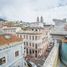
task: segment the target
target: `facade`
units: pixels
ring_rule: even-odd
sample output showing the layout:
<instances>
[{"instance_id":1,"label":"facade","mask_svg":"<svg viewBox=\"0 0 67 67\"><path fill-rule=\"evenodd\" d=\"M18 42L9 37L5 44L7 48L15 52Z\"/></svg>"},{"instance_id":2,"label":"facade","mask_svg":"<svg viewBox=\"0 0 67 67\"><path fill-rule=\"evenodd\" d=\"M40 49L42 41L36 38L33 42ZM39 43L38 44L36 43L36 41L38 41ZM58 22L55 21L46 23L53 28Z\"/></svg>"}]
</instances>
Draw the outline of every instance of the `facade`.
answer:
<instances>
[{"instance_id":1,"label":"facade","mask_svg":"<svg viewBox=\"0 0 67 67\"><path fill-rule=\"evenodd\" d=\"M37 27L33 26L35 27L31 26L33 27L28 27L24 29L19 32L17 32L17 35L21 37L23 36L24 38L24 43L25 53L25 57L30 57L37 58L44 54L49 44L48 37L48 33L47 28L46 30L43 26L41 27L42 26Z\"/></svg>"},{"instance_id":2,"label":"facade","mask_svg":"<svg viewBox=\"0 0 67 67\"><path fill-rule=\"evenodd\" d=\"M14 34L20 30L22 29L19 27L4 27L6 26L2 27L2 29L5 33Z\"/></svg>"},{"instance_id":3,"label":"facade","mask_svg":"<svg viewBox=\"0 0 67 67\"><path fill-rule=\"evenodd\" d=\"M26 66L27 67L27 64L23 57L23 55L26 59L27 60L32 59L30 58L35 59L36 62L36 59L38 63L36 65L40 64L38 61L40 60L44 62L43 59L44 61L47 57L47 53L46 53L48 46L49 48L50 43L51 41L52 43L50 34L51 30L51 25L45 25L44 20L43 22L43 18L41 15L40 20L38 16L37 21L38 22L27 23L23 23L21 22L22 25L19 26L18 24L20 23L15 24L10 22L6 22L1 29L6 33L8 33L8 36L6 36L8 39L7 38L8 42L9 40L8 44L5 46L3 48L4 48L1 53L2 56L0 58L2 59L4 56L6 60L4 61L7 61L3 64L1 64L2 67L6 66L7 67L25 67ZM19 42L13 43L9 43L10 42L12 41L9 41L10 37L9 36L8 38L9 34L12 34L17 35L15 36L21 39L24 38L24 42L23 42L24 48L23 48L21 43ZM15 53L18 54L18 50L20 52L18 57L15 56ZM24 53L21 52L25 51L24 52ZM1 59L0 63L2 61ZM22 42L23 40L20 41ZM9 59L12 58L11 60ZM1 48L2 50L2 46Z\"/></svg>"},{"instance_id":4,"label":"facade","mask_svg":"<svg viewBox=\"0 0 67 67\"><path fill-rule=\"evenodd\" d=\"M0 28L2 28L5 22L6 21L0 21Z\"/></svg>"},{"instance_id":5,"label":"facade","mask_svg":"<svg viewBox=\"0 0 67 67\"><path fill-rule=\"evenodd\" d=\"M62 18L64 19L53 19L53 23L54 21L56 26L57 24L57 26L61 24L61 25L65 23L66 23L66 18Z\"/></svg>"},{"instance_id":6,"label":"facade","mask_svg":"<svg viewBox=\"0 0 67 67\"><path fill-rule=\"evenodd\" d=\"M66 52L67 48L67 24L66 19L60 20L55 19L54 22L55 20L55 25L53 31L51 33L52 38L54 43L54 47L49 55L46 60L43 66L44 67L67 67L67 50Z\"/></svg>"},{"instance_id":7,"label":"facade","mask_svg":"<svg viewBox=\"0 0 67 67\"><path fill-rule=\"evenodd\" d=\"M21 38L16 37L15 35L7 34L0 34L0 67L25 67L24 64L24 50L23 39Z\"/></svg>"}]
</instances>

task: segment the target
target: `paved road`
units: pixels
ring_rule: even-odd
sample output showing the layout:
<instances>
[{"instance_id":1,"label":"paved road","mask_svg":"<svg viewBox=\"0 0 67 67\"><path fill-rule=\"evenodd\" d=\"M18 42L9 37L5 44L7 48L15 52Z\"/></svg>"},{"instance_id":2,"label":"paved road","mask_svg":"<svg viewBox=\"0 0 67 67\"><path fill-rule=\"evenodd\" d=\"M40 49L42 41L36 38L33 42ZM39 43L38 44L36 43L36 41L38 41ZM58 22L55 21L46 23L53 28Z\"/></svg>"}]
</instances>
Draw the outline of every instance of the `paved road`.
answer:
<instances>
[{"instance_id":1,"label":"paved road","mask_svg":"<svg viewBox=\"0 0 67 67\"><path fill-rule=\"evenodd\" d=\"M35 63L34 65L34 63L30 61L29 63L33 66L31 67L37 67Z\"/></svg>"},{"instance_id":2,"label":"paved road","mask_svg":"<svg viewBox=\"0 0 67 67\"><path fill-rule=\"evenodd\" d=\"M30 60L38 66L36 67L41 67L45 61L45 58L41 58L39 59L35 59L33 60L34 59Z\"/></svg>"}]
</instances>

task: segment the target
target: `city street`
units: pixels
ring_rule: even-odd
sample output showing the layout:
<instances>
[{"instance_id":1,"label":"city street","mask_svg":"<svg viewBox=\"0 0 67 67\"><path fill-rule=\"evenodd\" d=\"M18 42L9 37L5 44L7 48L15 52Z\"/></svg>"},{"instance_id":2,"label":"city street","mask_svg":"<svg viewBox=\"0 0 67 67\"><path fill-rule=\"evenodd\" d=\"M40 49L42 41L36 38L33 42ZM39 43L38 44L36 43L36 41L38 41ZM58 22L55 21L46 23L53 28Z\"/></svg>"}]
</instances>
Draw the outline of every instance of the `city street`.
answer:
<instances>
[{"instance_id":1,"label":"city street","mask_svg":"<svg viewBox=\"0 0 67 67\"><path fill-rule=\"evenodd\" d=\"M41 67L44 63L50 52L53 47L53 45L49 45L45 53L44 53L38 58L30 58L30 62L31 61L37 65L37 67Z\"/></svg>"}]
</instances>

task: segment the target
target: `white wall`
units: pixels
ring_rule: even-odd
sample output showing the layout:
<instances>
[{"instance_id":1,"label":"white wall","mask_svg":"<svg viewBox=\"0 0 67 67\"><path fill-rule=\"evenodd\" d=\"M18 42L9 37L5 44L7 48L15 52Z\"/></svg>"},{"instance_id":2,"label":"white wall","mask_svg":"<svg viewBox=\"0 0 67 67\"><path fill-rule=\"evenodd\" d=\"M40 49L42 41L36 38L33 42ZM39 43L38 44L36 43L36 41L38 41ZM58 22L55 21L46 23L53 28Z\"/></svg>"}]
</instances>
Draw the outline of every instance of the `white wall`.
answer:
<instances>
[{"instance_id":1,"label":"white wall","mask_svg":"<svg viewBox=\"0 0 67 67\"><path fill-rule=\"evenodd\" d=\"M16 43L18 44L14 46L14 45L6 49L4 49L1 51L0 52L0 58L5 56L6 58L6 63L2 65L0 65L0 67L15 67L13 66L17 67L17 65L20 65L20 67L23 67L22 63L23 65L24 63L23 55L24 53L24 47L23 43ZM15 51L19 51L19 56L15 57Z\"/></svg>"}]
</instances>

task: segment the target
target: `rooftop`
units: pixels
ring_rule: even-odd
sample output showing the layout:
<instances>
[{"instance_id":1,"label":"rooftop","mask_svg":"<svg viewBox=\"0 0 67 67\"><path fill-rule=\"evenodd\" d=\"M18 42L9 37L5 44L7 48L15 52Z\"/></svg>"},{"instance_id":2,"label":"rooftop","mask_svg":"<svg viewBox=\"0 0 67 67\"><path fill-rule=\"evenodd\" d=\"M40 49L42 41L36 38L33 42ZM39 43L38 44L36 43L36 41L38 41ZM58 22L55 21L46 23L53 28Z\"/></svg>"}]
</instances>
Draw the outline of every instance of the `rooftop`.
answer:
<instances>
[{"instance_id":1,"label":"rooftop","mask_svg":"<svg viewBox=\"0 0 67 67\"><path fill-rule=\"evenodd\" d=\"M55 28L56 29L52 30L51 34L54 35L64 36L67 35L67 31L65 29L64 30L62 26L62 28L57 28L59 27Z\"/></svg>"},{"instance_id":2,"label":"rooftop","mask_svg":"<svg viewBox=\"0 0 67 67\"><path fill-rule=\"evenodd\" d=\"M22 38L20 38L14 35L10 34L4 34L0 35L0 46L7 44L13 43L14 42L18 42L22 40Z\"/></svg>"}]
</instances>

